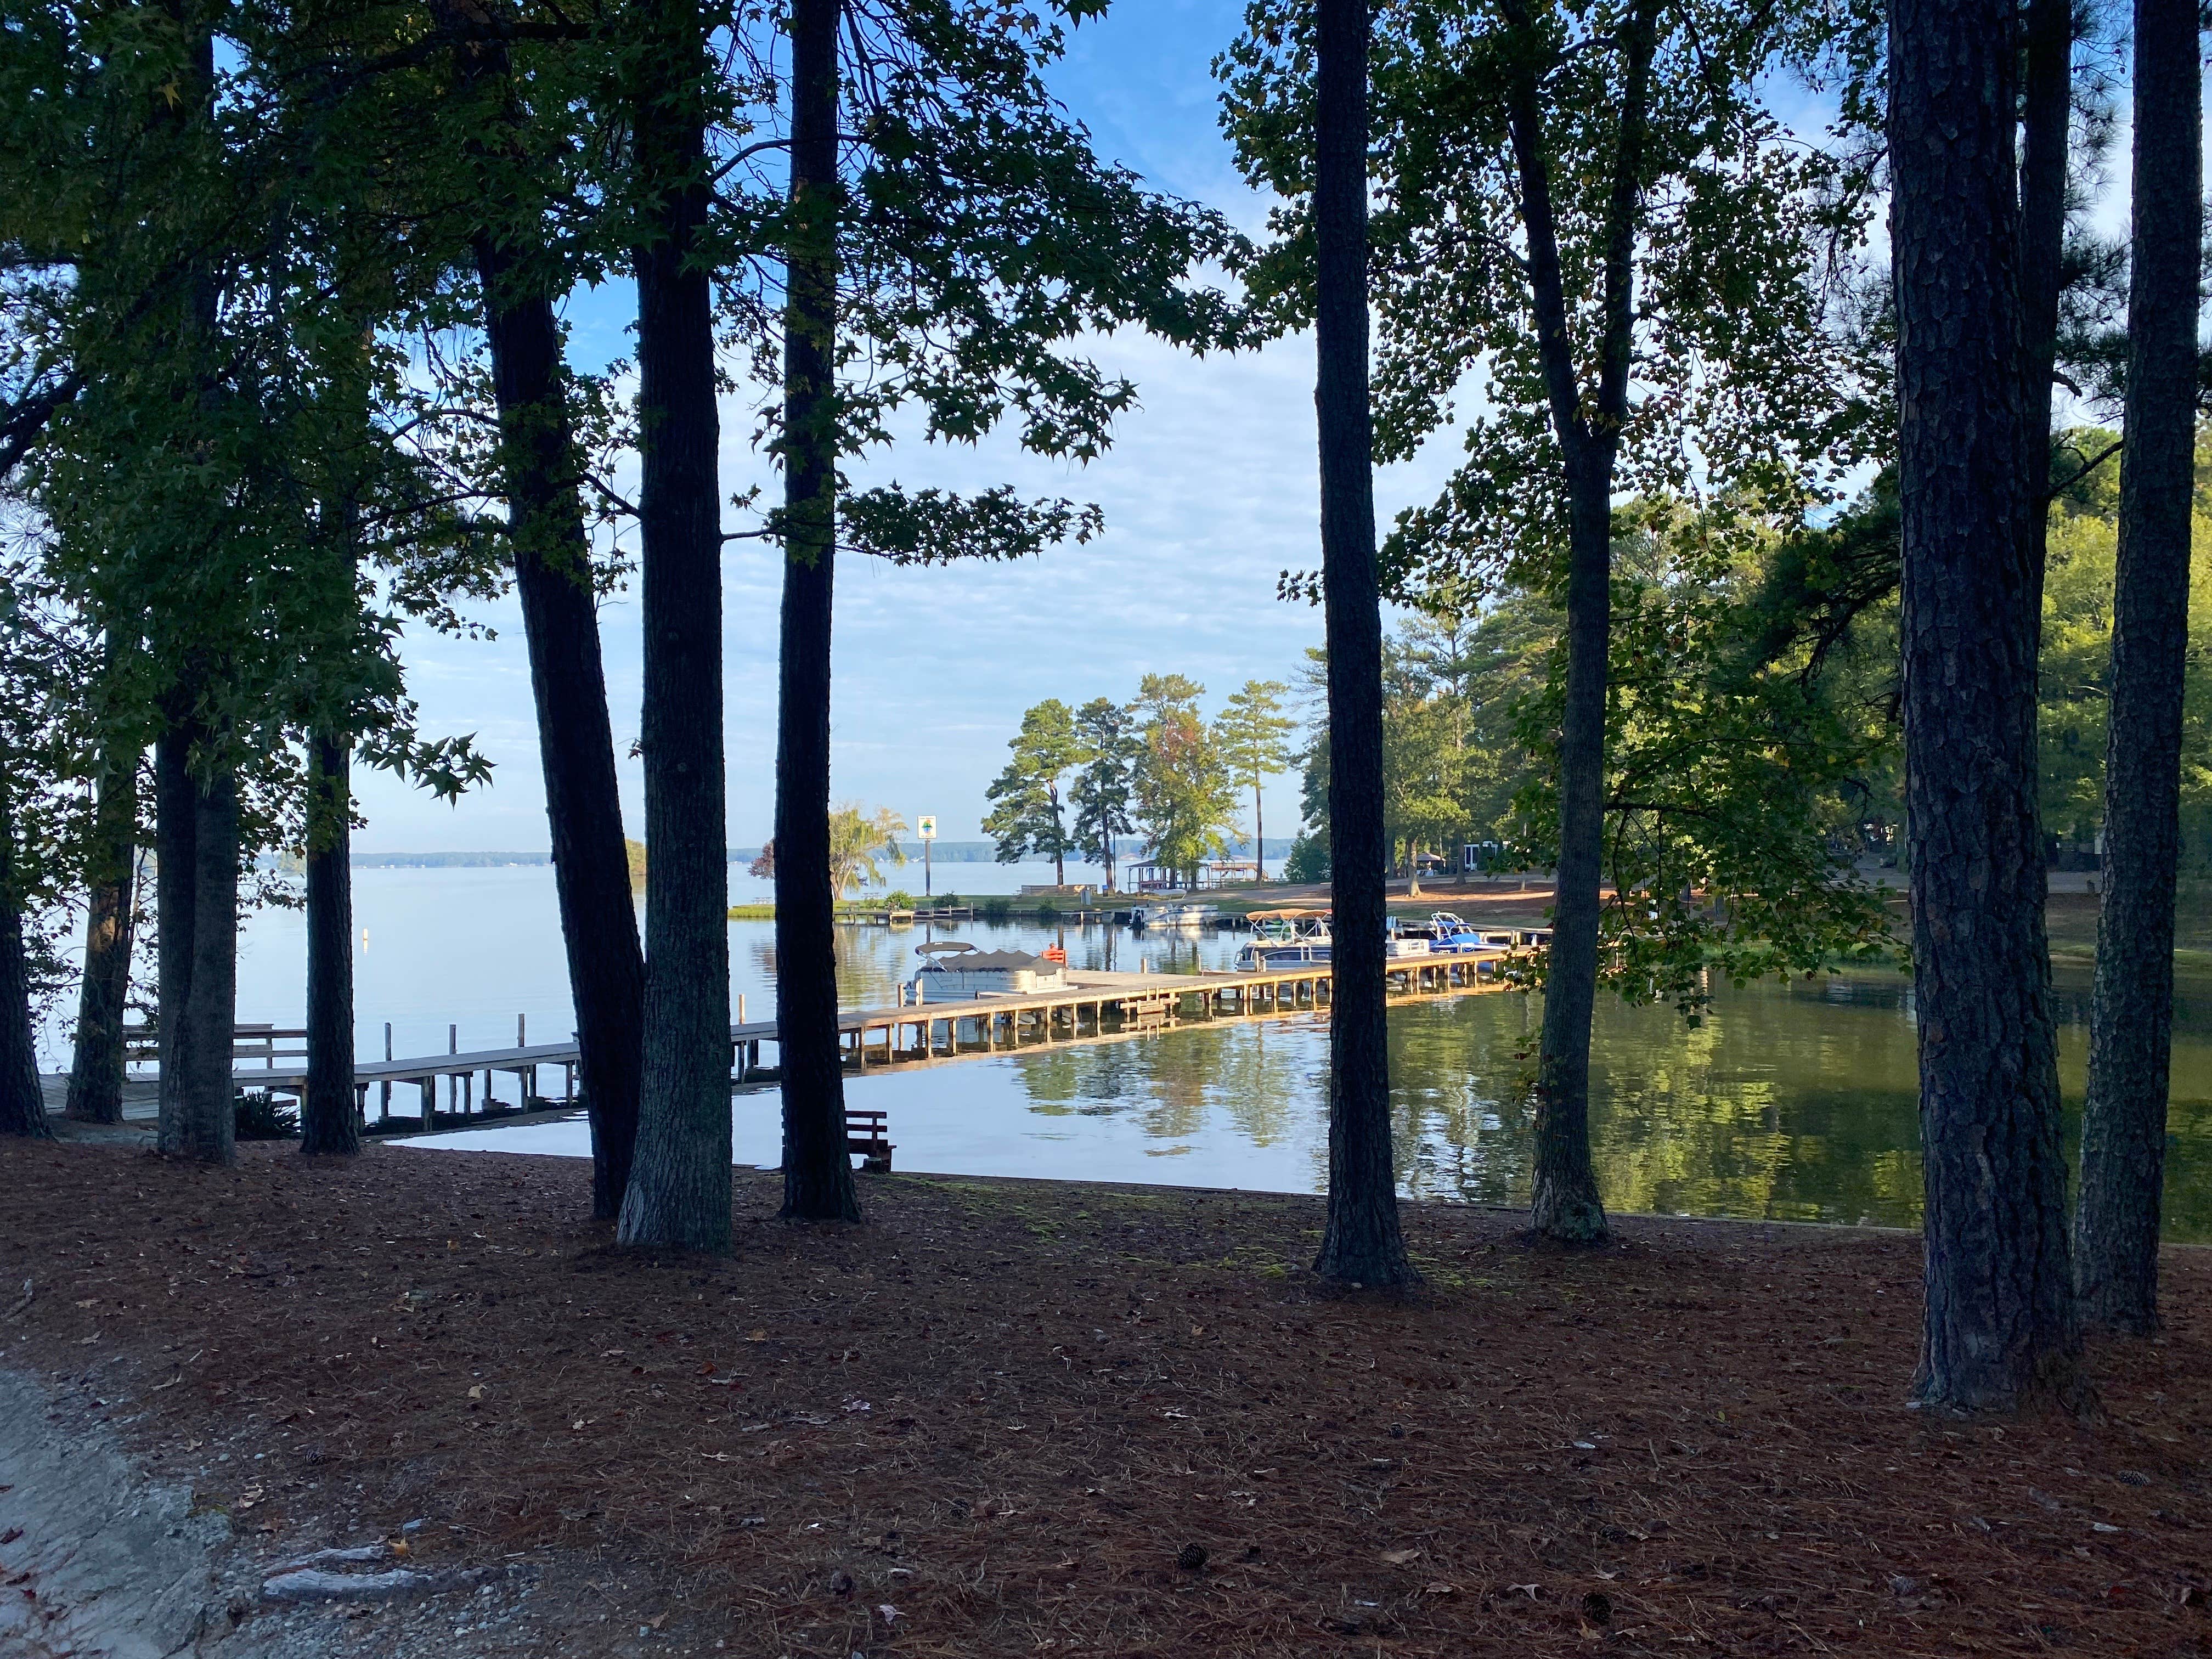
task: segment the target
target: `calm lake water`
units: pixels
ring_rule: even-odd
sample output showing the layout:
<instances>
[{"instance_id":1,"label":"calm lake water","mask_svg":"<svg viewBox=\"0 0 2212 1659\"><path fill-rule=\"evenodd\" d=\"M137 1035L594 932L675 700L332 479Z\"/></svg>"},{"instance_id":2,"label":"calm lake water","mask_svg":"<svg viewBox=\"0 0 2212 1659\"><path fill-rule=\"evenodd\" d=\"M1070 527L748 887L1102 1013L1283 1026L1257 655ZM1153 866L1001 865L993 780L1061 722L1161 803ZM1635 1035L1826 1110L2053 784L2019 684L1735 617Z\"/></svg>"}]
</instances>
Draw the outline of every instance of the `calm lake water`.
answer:
<instances>
[{"instance_id":1,"label":"calm lake water","mask_svg":"<svg viewBox=\"0 0 2212 1659\"><path fill-rule=\"evenodd\" d=\"M1911 991L1902 975L1860 974L1723 992L1697 1029L1664 1008L1632 1009L1601 999L1595 1039L1593 1133L1607 1202L1619 1210L1913 1225L1920 1194ZM1063 1176L1290 1191L1320 1191L1326 1176L1326 1021L1305 1016L1217 1025L871 1075L849 1084L853 1103L887 1109L902 1170ZM550 868L357 871L359 1052L380 1055L386 1019L400 1054L445 1050L453 1024L463 1048L511 1043L520 1012L536 1042L566 1036L573 1025ZM1395 1007L1390 1017L1401 1185L1407 1194L1517 1205L1528 1199L1528 1126L1521 1081L1541 1017L1538 1000L1510 992ZM2212 976L2184 975L2177 1009L2167 1204L2170 1237L2212 1242ZM988 946L1066 943L1072 964L1124 969L1228 965L1238 936L1163 940L1105 927L1054 929L975 922L949 931ZM240 1018L295 1024L302 1016L303 933L298 912L262 912L246 926L240 967ZM848 1005L884 1004L930 931L855 927L840 931L840 986ZM732 922L732 980L755 1018L774 1011L773 925ZM584 1155L584 1127L579 1120L447 1136L422 1144ZM2087 971L2061 969L2062 1079L2070 1110L2078 1108L2086 1051ZM737 1157L771 1165L779 1155L778 1101L771 1091L733 1101ZM977 895L1050 878L1049 866L940 866L937 886Z\"/></svg>"}]
</instances>

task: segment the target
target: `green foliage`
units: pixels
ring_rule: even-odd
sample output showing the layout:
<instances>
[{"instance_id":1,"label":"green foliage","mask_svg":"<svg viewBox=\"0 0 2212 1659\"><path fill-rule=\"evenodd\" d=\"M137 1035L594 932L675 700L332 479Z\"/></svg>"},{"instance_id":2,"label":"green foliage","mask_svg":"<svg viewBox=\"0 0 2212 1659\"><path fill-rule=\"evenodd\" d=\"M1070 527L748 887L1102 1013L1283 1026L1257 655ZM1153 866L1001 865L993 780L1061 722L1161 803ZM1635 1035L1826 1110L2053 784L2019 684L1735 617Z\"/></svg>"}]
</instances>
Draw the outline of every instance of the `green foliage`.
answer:
<instances>
[{"instance_id":1,"label":"green foliage","mask_svg":"<svg viewBox=\"0 0 2212 1659\"><path fill-rule=\"evenodd\" d=\"M1264 872L1265 855L1261 792L1264 778L1284 770L1292 757L1288 738L1297 728L1297 721L1284 712L1282 699L1289 689L1283 683L1250 679L1227 700L1213 726L1213 739L1225 771L1235 784L1251 792L1255 811L1253 842L1255 860Z\"/></svg>"},{"instance_id":2,"label":"green foliage","mask_svg":"<svg viewBox=\"0 0 2212 1659\"><path fill-rule=\"evenodd\" d=\"M1074 814L1071 827L1074 846L1085 860L1103 866L1112 885L1116 838L1133 833L1136 764L1140 750L1132 712L1102 696L1085 703L1073 716L1083 757L1069 795Z\"/></svg>"},{"instance_id":3,"label":"green foliage","mask_svg":"<svg viewBox=\"0 0 2212 1659\"><path fill-rule=\"evenodd\" d=\"M275 1097L265 1091L241 1091L234 1097L234 1137L240 1141L295 1139L301 1134L297 1110L279 1103Z\"/></svg>"},{"instance_id":4,"label":"green foliage","mask_svg":"<svg viewBox=\"0 0 2212 1659\"><path fill-rule=\"evenodd\" d=\"M1294 883L1318 883L1330 878L1330 857L1327 836L1303 829L1295 838L1282 867L1283 880Z\"/></svg>"},{"instance_id":5,"label":"green foliage","mask_svg":"<svg viewBox=\"0 0 2212 1659\"><path fill-rule=\"evenodd\" d=\"M908 860L898 838L909 830L902 817L885 806L869 815L859 803L847 803L830 813L830 862L833 894L841 900L853 887L878 885L884 882L880 862L902 866ZM762 855L773 872L772 844Z\"/></svg>"},{"instance_id":6,"label":"green foliage","mask_svg":"<svg viewBox=\"0 0 2212 1659\"><path fill-rule=\"evenodd\" d=\"M1133 776L1137 816L1146 833L1148 855L1194 880L1199 863L1226 848L1224 831L1233 830L1236 787L1210 732L1194 710L1204 689L1178 675L1143 677L1135 708L1146 713Z\"/></svg>"},{"instance_id":7,"label":"green foliage","mask_svg":"<svg viewBox=\"0 0 2212 1659\"><path fill-rule=\"evenodd\" d=\"M1892 739L1825 681L1746 652L1761 618L1749 599L1773 550L1757 538L1737 538L1730 522L1653 503L1623 515L1626 538L1617 551L1607 719L1602 978L1631 1002L1667 999L1694 1018L1717 973L1741 981L1767 972L1804 975L1838 961L1882 956L1893 946L1880 892L1859 881L1850 866L1870 776L1881 776ZM1541 832L1557 823L1547 734L1557 721L1563 686L1555 648L1553 674L1521 709L1522 742L1539 764L1516 802L1528 827L1524 855L1547 859Z\"/></svg>"},{"instance_id":8,"label":"green foliage","mask_svg":"<svg viewBox=\"0 0 2212 1659\"><path fill-rule=\"evenodd\" d=\"M2102 826L2107 695L2118 509L2118 469L2108 463L2075 477L2054 503L2050 523L2039 679L2041 802L2045 832L2068 851L2087 857L2095 848ZM2203 670L2212 657L2212 423L2201 423L2198 437L2191 575L2188 673L2185 683L2182 755L2182 851L2185 872L2197 877L2212 871L2212 679ZM2065 458L2103 455L2115 434L2089 428L2068 434L2058 460L2062 477L2080 471Z\"/></svg>"},{"instance_id":9,"label":"green foliage","mask_svg":"<svg viewBox=\"0 0 2212 1659\"><path fill-rule=\"evenodd\" d=\"M1392 596L1449 611L1510 574L1531 588L1547 585L1565 541L1569 490L1556 421L1594 406L1599 382L1625 374L1627 419L1616 434L1622 485L1651 495L1705 489L1789 512L1824 489L1831 467L1877 441L1883 410L1850 394L1842 341L1824 314L1831 255L1858 245L1870 207L1864 177L1842 148L1810 144L1774 108L1790 80L1866 33L1870 17L1805 3L1748 9L1710 0L1662 8L1637 0L1506 6L1492 0L1401 0L1376 14L1371 101L1377 459L1401 459L1449 423L1472 376L1482 411L1465 425L1466 461L1432 505L1402 514L1383 553ZM1271 216L1272 242L1244 267L1258 302L1279 327L1300 325L1311 311L1312 10L1288 0L1251 0L1243 34L1217 63L1226 126L1247 179L1284 199ZM1546 176L1572 384L1554 384L1540 349L1539 279L1524 210L1525 167ZM1629 56L1645 24L1653 29L1648 118L1625 247L1614 243L1617 165ZM1622 306L1630 325L1627 361L1609 360L1601 342ZM1526 88L1525 154L1512 141L1513 99Z\"/></svg>"},{"instance_id":10,"label":"green foliage","mask_svg":"<svg viewBox=\"0 0 2212 1659\"><path fill-rule=\"evenodd\" d=\"M1029 854L1059 861L1079 846L1068 824L1060 782L1068 770L1085 760L1085 748L1068 705L1053 698L1024 711L1020 732L1008 743L1013 757L986 793L993 806L981 827L997 843L996 858L1001 863L1015 863Z\"/></svg>"},{"instance_id":11,"label":"green foliage","mask_svg":"<svg viewBox=\"0 0 2212 1659\"><path fill-rule=\"evenodd\" d=\"M1384 825L1400 868L1409 868L1422 850L1440 851L1455 864L1457 844L1466 839L1516 842L1522 838L1518 797L1530 774L1521 720L1523 705L1542 685L1559 623L1554 608L1541 597L1514 589L1473 617L1413 614L1384 639ZM1303 814L1320 845L1328 844L1328 761L1323 659L1310 651L1305 676L1316 720L1301 756Z\"/></svg>"}]
</instances>

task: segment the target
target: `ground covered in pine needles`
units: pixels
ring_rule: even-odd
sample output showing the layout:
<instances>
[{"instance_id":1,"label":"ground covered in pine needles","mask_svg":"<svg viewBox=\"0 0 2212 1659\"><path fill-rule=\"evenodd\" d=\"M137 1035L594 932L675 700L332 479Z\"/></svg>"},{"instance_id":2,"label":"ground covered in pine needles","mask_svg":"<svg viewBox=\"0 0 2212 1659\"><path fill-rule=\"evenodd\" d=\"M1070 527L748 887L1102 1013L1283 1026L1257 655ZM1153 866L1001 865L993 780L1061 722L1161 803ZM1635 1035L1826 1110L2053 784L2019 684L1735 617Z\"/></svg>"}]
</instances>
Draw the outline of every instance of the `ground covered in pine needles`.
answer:
<instances>
[{"instance_id":1,"label":"ground covered in pine needles","mask_svg":"<svg viewBox=\"0 0 2212 1659\"><path fill-rule=\"evenodd\" d=\"M381 1146L336 1167L256 1146L230 1170L200 1170L112 1147L7 1145L0 1285L33 1290L0 1332L0 1364L90 1390L144 1463L282 1548L374 1534L420 1515L444 1559L596 1562L644 1589L562 1650L901 1655L2192 1654L2212 1650L2206 1452L2212 1429L2212 1255L2169 1252L2166 1338L2092 1352L2102 1417L1945 1421L1904 1410L1918 1316L1917 1240L1866 1231L1627 1219L1613 1248L1577 1255L1530 1248L1516 1215L1437 1205L1407 1212L1426 1288L1406 1300L1324 1296L1307 1275L1322 1210L1307 1198L902 1176L863 1178L865 1225L802 1227L775 1222L775 1176L738 1171L738 1246L726 1260L636 1261L582 1221L589 1170L574 1161Z\"/></svg>"}]
</instances>

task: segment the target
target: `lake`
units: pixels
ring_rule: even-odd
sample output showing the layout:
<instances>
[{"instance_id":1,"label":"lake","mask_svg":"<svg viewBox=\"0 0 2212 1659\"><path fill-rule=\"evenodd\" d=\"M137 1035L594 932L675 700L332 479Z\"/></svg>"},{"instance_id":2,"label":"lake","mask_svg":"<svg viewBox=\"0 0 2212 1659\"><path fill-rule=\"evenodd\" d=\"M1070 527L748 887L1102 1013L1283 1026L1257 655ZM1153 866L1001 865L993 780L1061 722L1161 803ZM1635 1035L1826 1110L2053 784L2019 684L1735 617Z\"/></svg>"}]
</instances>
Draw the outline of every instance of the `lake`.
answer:
<instances>
[{"instance_id":1,"label":"lake","mask_svg":"<svg viewBox=\"0 0 2212 1659\"><path fill-rule=\"evenodd\" d=\"M1912 999L1909 981L1895 973L1859 974L1721 991L1698 1028L1664 1008L1632 1008L1601 998L1593 1052L1593 1139L1606 1200L1615 1210L1914 1225L1920 1201ZM849 1084L852 1102L887 1110L902 1170L1087 1178L1290 1191L1320 1191L1326 1174L1326 1020L1305 1013L866 1075ZM445 1051L453 1024L463 1048L510 1043L520 1013L534 1042L567 1037L573 1025L550 866L495 868L356 872L359 1052L380 1056L387 1020L397 1054ZM1541 1016L1539 1000L1509 992L1393 1007L1389 1035L1401 1184L1407 1194L1520 1206L1528 1199L1528 1121L1522 1081ZM1072 965L1121 969L1227 966L1241 937L1159 939L1107 927L1054 928L975 921L948 929L840 929L840 990L848 1006L882 1005L915 964L915 945L949 933L991 947L1066 943ZM2178 986L2166 1211L2170 1238L2212 1242L2212 977L2185 973ZM296 1024L303 1016L304 927L298 911L261 911L243 931L239 1018ZM771 922L731 922L732 984L756 1019L772 1013L775 966ZM2062 1082L2070 1111L2078 1109L2086 1055L2088 973L2059 970ZM585 1154L584 1126L574 1121L446 1135L423 1145ZM732 1102L738 1158L772 1165L780 1145L777 1097L769 1091ZM939 866L936 886L979 895L1051 879L1049 866Z\"/></svg>"}]
</instances>

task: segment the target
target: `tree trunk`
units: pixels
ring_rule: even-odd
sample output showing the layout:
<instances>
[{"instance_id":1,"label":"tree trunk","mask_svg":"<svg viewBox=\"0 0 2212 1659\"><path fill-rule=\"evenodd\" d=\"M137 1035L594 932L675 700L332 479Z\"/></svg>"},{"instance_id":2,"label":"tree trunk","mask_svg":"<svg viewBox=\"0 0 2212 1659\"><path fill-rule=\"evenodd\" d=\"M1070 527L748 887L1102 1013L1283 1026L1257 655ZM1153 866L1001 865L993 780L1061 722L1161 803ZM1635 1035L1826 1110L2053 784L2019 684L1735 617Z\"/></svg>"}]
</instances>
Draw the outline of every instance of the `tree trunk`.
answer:
<instances>
[{"instance_id":1,"label":"tree trunk","mask_svg":"<svg viewBox=\"0 0 2212 1659\"><path fill-rule=\"evenodd\" d=\"M189 769L191 732L180 709L189 704L189 697L180 690L173 696L156 742L155 767L155 818L156 1039L158 1047L160 1140L166 1147L173 1139L173 1121L178 1108L178 1035L181 1029L191 991L198 821L195 807L197 793Z\"/></svg>"},{"instance_id":2,"label":"tree trunk","mask_svg":"<svg viewBox=\"0 0 2212 1659\"><path fill-rule=\"evenodd\" d=\"M2042 1389L2072 1395L2079 1344L2068 1261L2055 1049L2043 908L2046 878L2037 804L2038 586L2029 555L2026 425L2020 226L2014 146L2016 35L2013 0L1893 0L1890 21L1892 228L1898 324L1904 722L1921 1085L1926 1299L1916 1398L1940 1408L2007 1407Z\"/></svg>"},{"instance_id":3,"label":"tree trunk","mask_svg":"<svg viewBox=\"0 0 2212 1659\"><path fill-rule=\"evenodd\" d=\"M589 550L577 484L575 442L553 297L528 275L545 265L544 250L517 233L499 239L485 232L475 245L502 440L501 460L519 600L530 665L558 904L580 1054L579 1069L592 1139L593 1218L613 1221L628 1187L638 1125L645 967L629 871ZM511 76L505 46L482 43L456 51L464 79ZM450 3L441 3L441 20L465 21Z\"/></svg>"},{"instance_id":4,"label":"tree trunk","mask_svg":"<svg viewBox=\"0 0 2212 1659\"><path fill-rule=\"evenodd\" d=\"M31 986L22 918L22 896L16 890L14 817L0 799L0 1134L51 1139L54 1133L48 1121L37 1064L30 1006Z\"/></svg>"},{"instance_id":5,"label":"tree trunk","mask_svg":"<svg viewBox=\"0 0 2212 1659\"><path fill-rule=\"evenodd\" d=\"M631 1177L620 1213L618 1236L623 1243L724 1250L731 1241L731 1032L727 934L727 864L722 732L720 539L712 295L702 238L709 199L703 164L707 50L698 7L686 0L642 0L640 20L651 66L634 102L635 167L649 200L647 240L634 255L639 306L641 586L644 659L641 737L651 878L647 884L640 1118Z\"/></svg>"},{"instance_id":6,"label":"tree trunk","mask_svg":"<svg viewBox=\"0 0 2212 1659\"><path fill-rule=\"evenodd\" d=\"M1254 843L1256 879L1262 883L1266 880L1264 861L1264 823L1261 788L1255 779L1255 825Z\"/></svg>"},{"instance_id":7,"label":"tree trunk","mask_svg":"<svg viewBox=\"0 0 2212 1659\"><path fill-rule=\"evenodd\" d=\"M645 969L629 876L587 540L576 487L574 435L562 386L560 336L551 300L545 295L518 289L513 273L525 259L484 240L477 248L502 434L518 599L523 611L559 908L580 1051L580 1069L592 1142L594 1218L614 1219L629 1184L638 1124Z\"/></svg>"},{"instance_id":8,"label":"tree trunk","mask_svg":"<svg viewBox=\"0 0 2212 1659\"><path fill-rule=\"evenodd\" d=\"M159 1146L164 1153L219 1164L232 1161L234 1143L234 1065L239 823L235 778L225 769L197 778L187 764L195 727L172 726L157 743L158 936L161 957L159 1020L161 1054Z\"/></svg>"},{"instance_id":9,"label":"tree trunk","mask_svg":"<svg viewBox=\"0 0 2212 1659\"><path fill-rule=\"evenodd\" d=\"M1387 1045L1385 960L1387 839L1383 817L1382 636L1372 503L1372 428L1368 382L1367 82L1370 23L1367 0L1317 0L1316 155L1317 411L1330 755L1331 849L1334 884L1328 1214L1315 1272L1336 1283L1398 1288L1417 1280L1404 1247L1396 1200Z\"/></svg>"},{"instance_id":10,"label":"tree trunk","mask_svg":"<svg viewBox=\"0 0 2212 1659\"><path fill-rule=\"evenodd\" d=\"M134 932L138 752L134 746L124 754L104 752L88 873L88 911L83 977L65 1115L74 1121L107 1124L120 1123L126 1059L123 1029L126 1014Z\"/></svg>"},{"instance_id":11,"label":"tree trunk","mask_svg":"<svg viewBox=\"0 0 2212 1659\"><path fill-rule=\"evenodd\" d=\"M349 851L350 810L349 747L342 738L319 735L312 740L306 862L307 934L307 1075L301 1105L303 1153L349 1156L361 1150L355 1102L355 1023Z\"/></svg>"},{"instance_id":12,"label":"tree trunk","mask_svg":"<svg viewBox=\"0 0 2212 1659\"><path fill-rule=\"evenodd\" d=\"M840 0L793 0L792 14L792 197L797 221L787 256L783 454L786 489L777 763L775 892L779 1039L783 1067L785 1217L857 1220L860 1213L847 1146L834 950L834 897L829 860L830 712L838 432L835 404L835 340L837 267L837 40L841 19Z\"/></svg>"},{"instance_id":13,"label":"tree trunk","mask_svg":"<svg viewBox=\"0 0 2212 1659\"><path fill-rule=\"evenodd\" d=\"M2184 680L2187 659L2197 332L2202 220L2202 110L2197 49L2197 9L2185 0L2136 0L2134 35L2133 224L2129 343L2105 797L2106 882L2100 927L2075 1249L2082 1316L2092 1324L2139 1335L2157 1329L2158 1249L2169 1073Z\"/></svg>"},{"instance_id":14,"label":"tree trunk","mask_svg":"<svg viewBox=\"0 0 2212 1659\"><path fill-rule=\"evenodd\" d=\"M1633 340L1633 252L1638 223L1651 64L1655 52L1656 0L1643 0L1626 22L1623 97L1607 218L1601 345L1594 420L1585 415L1572 353L1540 94L1531 59L1510 92L1510 124L1528 246L1530 296L1537 325L1552 424L1562 451L1570 509L1564 702L1557 759L1560 805L1552 940L1547 950L1538 1066L1531 1219L1536 1232L1563 1243L1595 1243L1609 1235L1589 1141L1589 1054L1598 965L1610 611L1611 496L1619 433L1624 422ZM1524 37L1534 32L1524 5L1509 0L1508 15Z\"/></svg>"},{"instance_id":15,"label":"tree trunk","mask_svg":"<svg viewBox=\"0 0 2212 1659\"><path fill-rule=\"evenodd\" d=\"M1532 1190L1532 1223L1537 1232L1565 1243L1601 1242L1609 1231L1595 1170L1589 1132L1589 1040L1594 1014L1600 933L1605 732L1610 628L1610 468L1595 490L1578 479L1572 509L1566 614L1567 642L1564 708L1558 747L1560 826L1540 1050Z\"/></svg>"}]
</instances>

